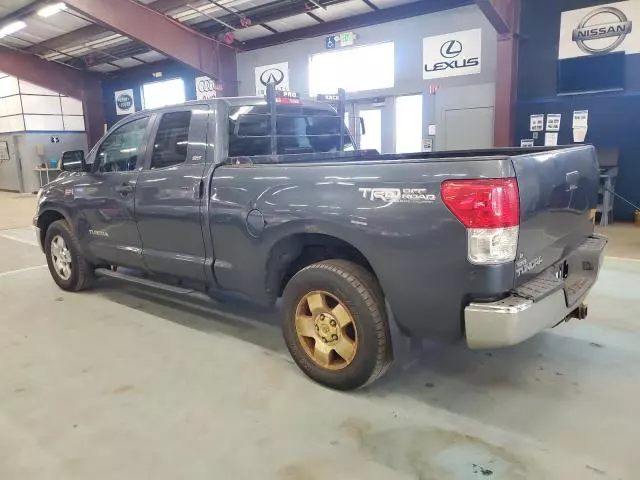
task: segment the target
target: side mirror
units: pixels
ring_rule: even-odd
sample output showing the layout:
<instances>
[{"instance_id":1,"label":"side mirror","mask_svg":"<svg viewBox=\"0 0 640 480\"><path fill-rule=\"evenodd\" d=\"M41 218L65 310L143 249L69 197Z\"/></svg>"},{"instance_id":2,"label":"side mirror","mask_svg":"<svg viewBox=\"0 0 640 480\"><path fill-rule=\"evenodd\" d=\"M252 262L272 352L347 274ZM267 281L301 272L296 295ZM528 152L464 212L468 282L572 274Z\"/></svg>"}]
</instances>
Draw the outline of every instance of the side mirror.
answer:
<instances>
[{"instance_id":1,"label":"side mirror","mask_svg":"<svg viewBox=\"0 0 640 480\"><path fill-rule=\"evenodd\" d=\"M365 122L363 117L359 117L360 125L361 135L365 135L366 133Z\"/></svg>"},{"instance_id":2,"label":"side mirror","mask_svg":"<svg viewBox=\"0 0 640 480\"><path fill-rule=\"evenodd\" d=\"M83 150L76 150L72 151L66 151L62 154L61 165L61 170L69 172L84 172L88 171L86 162L85 161L85 155Z\"/></svg>"}]
</instances>

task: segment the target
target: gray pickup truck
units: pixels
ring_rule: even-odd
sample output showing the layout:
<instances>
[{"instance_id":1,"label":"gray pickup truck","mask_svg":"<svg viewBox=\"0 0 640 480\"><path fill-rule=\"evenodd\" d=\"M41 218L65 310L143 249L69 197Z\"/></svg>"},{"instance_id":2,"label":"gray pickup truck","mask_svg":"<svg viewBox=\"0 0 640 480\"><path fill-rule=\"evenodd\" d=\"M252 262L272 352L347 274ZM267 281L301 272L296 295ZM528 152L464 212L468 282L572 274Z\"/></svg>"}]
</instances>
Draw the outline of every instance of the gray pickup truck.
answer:
<instances>
[{"instance_id":1,"label":"gray pickup truck","mask_svg":"<svg viewBox=\"0 0 640 480\"><path fill-rule=\"evenodd\" d=\"M391 331L446 341L465 339L470 349L511 346L571 318L583 318L588 312L583 302L598 276L606 239L595 234L590 211L596 207L599 178L595 152L591 146L399 154L354 150L340 114L328 104L290 99L224 98L132 114L115 125L90 153L66 152L62 159L64 175L41 189L34 224L54 281L65 291L88 289L95 277L107 276L185 295L208 295L231 290L263 305L273 305L281 297L284 337L293 359L309 377L329 387L346 390L363 386L383 374L392 360Z\"/></svg>"}]
</instances>

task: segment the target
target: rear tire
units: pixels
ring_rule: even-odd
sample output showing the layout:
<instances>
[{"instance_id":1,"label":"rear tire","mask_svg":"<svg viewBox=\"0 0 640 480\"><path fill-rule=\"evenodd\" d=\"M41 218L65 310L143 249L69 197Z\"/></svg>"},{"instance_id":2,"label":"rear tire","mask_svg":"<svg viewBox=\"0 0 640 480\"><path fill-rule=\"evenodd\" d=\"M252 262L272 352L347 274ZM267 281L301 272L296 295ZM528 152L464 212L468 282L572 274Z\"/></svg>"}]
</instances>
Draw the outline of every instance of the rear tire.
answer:
<instances>
[{"instance_id":1,"label":"rear tire","mask_svg":"<svg viewBox=\"0 0 640 480\"><path fill-rule=\"evenodd\" d=\"M79 242L66 220L59 220L52 223L46 231L45 240L45 251L47 262L51 275L58 286L64 290L77 292L89 288L94 281L93 266L84 259L80 251Z\"/></svg>"},{"instance_id":2,"label":"rear tire","mask_svg":"<svg viewBox=\"0 0 640 480\"><path fill-rule=\"evenodd\" d=\"M340 390L350 390L362 387L374 381L386 372L391 361L391 341L383 294L374 276L361 266L345 260L327 260L306 267L293 276L285 288L282 304L284 315L283 333L289 352L300 369L313 380L328 387Z\"/></svg>"}]
</instances>

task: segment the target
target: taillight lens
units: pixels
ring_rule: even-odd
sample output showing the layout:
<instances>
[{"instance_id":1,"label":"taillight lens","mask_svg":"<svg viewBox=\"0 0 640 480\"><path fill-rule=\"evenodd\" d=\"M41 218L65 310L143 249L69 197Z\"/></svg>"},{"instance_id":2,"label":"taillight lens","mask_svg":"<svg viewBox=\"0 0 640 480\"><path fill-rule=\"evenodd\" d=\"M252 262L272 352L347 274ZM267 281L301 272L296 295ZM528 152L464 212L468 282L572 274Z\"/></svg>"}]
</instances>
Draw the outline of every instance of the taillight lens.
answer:
<instances>
[{"instance_id":1,"label":"taillight lens","mask_svg":"<svg viewBox=\"0 0 640 480\"><path fill-rule=\"evenodd\" d=\"M468 228L499 228L519 226L519 193L517 183L515 178L501 179L455 180L448 180L442 183L441 190L443 202L462 223Z\"/></svg>"},{"instance_id":2,"label":"taillight lens","mask_svg":"<svg viewBox=\"0 0 640 480\"><path fill-rule=\"evenodd\" d=\"M519 230L519 219L520 215L518 186L515 178L497 179L447 180L441 184L441 196L444 203L467 229L468 235L468 257L470 262L476 264L496 264L514 261L516 255Z\"/></svg>"}]
</instances>

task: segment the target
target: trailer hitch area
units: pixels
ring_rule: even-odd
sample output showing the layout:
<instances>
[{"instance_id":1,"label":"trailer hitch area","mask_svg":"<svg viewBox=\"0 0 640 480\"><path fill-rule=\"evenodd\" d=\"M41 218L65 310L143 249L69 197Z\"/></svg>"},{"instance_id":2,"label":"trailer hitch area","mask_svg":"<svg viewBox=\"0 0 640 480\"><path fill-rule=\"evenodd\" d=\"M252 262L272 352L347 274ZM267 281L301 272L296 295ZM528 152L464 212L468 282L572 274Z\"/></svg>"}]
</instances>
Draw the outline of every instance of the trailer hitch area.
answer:
<instances>
[{"instance_id":1,"label":"trailer hitch area","mask_svg":"<svg viewBox=\"0 0 640 480\"><path fill-rule=\"evenodd\" d=\"M582 320L586 318L588 313L588 307L585 303L581 303L578 307L571 312L566 318L565 321L568 321L575 318L576 319Z\"/></svg>"}]
</instances>

